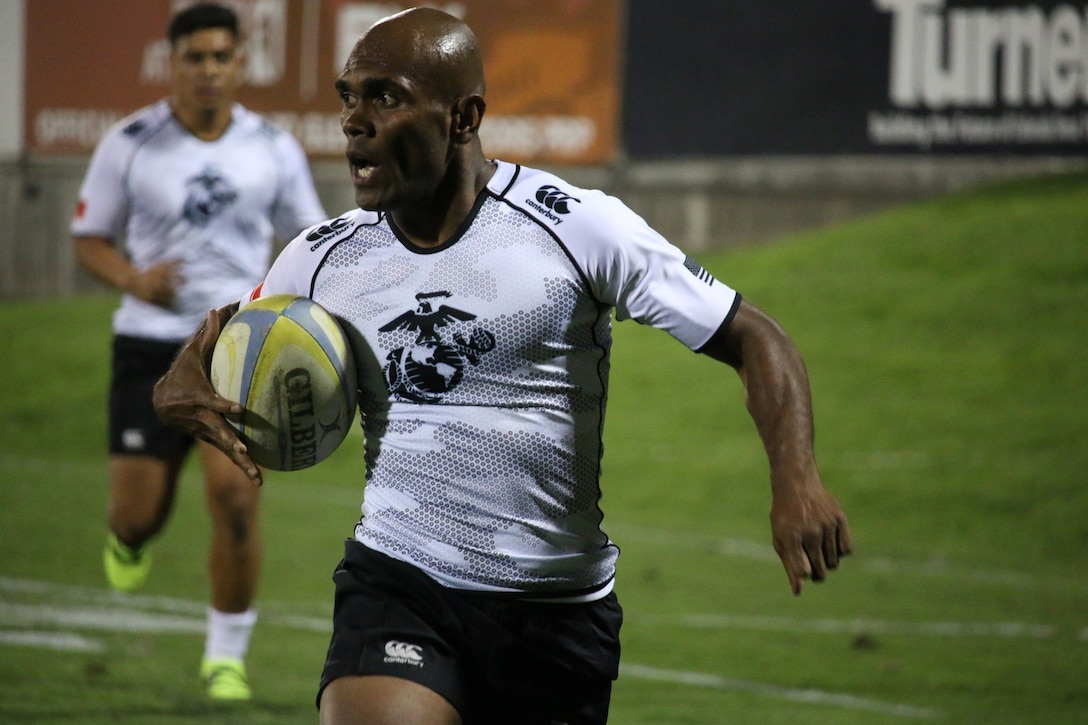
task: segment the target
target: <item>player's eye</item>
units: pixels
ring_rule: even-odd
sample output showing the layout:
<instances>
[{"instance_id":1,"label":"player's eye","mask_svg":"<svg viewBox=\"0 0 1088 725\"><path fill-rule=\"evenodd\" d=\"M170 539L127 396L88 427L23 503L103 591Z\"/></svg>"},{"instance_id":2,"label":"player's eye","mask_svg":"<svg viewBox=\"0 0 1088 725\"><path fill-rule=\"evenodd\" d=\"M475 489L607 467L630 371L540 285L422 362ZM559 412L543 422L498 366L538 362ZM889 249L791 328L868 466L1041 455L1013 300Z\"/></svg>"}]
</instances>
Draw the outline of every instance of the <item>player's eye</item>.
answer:
<instances>
[{"instance_id":1,"label":"player's eye","mask_svg":"<svg viewBox=\"0 0 1088 725\"><path fill-rule=\"evenodd\" d=\"M400 105L402 96L395 85L385 79L369 79L363 84L361 96L369 104L379 108L392 108Z\"/></svg>"}]
</instances>

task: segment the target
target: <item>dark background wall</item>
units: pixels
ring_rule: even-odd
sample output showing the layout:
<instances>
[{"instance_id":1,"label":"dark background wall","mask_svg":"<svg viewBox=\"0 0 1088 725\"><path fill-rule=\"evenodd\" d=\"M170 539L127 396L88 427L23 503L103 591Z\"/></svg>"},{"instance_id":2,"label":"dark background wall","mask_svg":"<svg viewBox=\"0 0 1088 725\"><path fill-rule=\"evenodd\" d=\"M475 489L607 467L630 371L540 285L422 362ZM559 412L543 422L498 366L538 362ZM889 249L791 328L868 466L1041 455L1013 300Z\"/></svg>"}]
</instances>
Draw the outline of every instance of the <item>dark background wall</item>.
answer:
<instances>
[{"instance_id":1,"label":"dark background wall","mask_svg":"<svg viewBox=\"0 0 1088 725\"><path fill-rule=\"evenodd\" d=\"M857 140L864 136L864 107L880 104L880 88L887 75L887 61L873 63L886 52L889 19L874 12L859 12L860 0L774 1L633 0L629 3L622 129L627 152L634 158L765 153L836 153L856 150Z\"/></svg>"}]
</instances>

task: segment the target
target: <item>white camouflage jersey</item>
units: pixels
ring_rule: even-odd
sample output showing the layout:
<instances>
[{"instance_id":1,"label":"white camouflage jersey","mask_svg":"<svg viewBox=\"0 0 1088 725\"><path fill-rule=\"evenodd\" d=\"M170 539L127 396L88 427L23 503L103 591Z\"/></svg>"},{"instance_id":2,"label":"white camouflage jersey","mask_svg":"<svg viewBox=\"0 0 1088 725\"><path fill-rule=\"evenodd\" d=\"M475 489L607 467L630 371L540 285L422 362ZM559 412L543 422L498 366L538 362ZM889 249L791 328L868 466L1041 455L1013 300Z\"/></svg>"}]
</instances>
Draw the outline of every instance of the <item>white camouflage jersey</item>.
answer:
<instances>
[{"instance_id":1,"label":"white camouflage jersey","mask_svg":"<svg viewBox=\"0 0 1088 725\"><path fill-rule=\"evenodd\" d=\"M515 593L535 598L595 599L610 591L618 550L601 528L599 477L613 313L664 329L690 348L699 349L732 317L740 297L661 237L619 201L600 192L576 188L548 173L502 162L458 233L438 249L419 249L403 238L388 215L356 210L296 238L275 262L264 283L243 301L280 293L309 296L346 322L360 372L360 403L366 442L367 484L356 538L365 545L416 566L449 588Z\"/></svg>"},{"instance_id":2,"label":"white camouflage jersey","mask_svg":"<svg viewBox=\"0 0 1088 725\"><path fill-rule=\"evenodd\" d=\"M166 99L128 116L111 129L97 147L80 191L78 208L70 229L74 236L125 237L127 256L139 270L172 258L184 260L180 272L184 280L173 305L168 309L124 295L113 320L114 333L145 338L176 341L187 340L210 309L240 298L262 279L270 263L274 232L286 240L327 217L314 189L307 160L297 140L238 104L232 108L232 123L221 138L207 143L195 137L177 122Z\"/></svg>"}]
</instances>

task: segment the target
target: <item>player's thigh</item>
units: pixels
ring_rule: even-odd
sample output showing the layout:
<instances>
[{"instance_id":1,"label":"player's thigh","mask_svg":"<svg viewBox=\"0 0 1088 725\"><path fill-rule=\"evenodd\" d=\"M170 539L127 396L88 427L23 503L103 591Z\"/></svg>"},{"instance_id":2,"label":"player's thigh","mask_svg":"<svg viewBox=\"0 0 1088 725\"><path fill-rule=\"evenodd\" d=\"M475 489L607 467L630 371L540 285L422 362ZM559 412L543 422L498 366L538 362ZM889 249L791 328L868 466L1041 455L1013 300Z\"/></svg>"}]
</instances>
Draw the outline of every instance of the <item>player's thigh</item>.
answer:
<instances>
[{"instance_id":1,"label":"player's thigh","mask_svg":"<svg viewBox=\"0 0 1088 725\"><path fill-rule=\"evenodd\" d=\"M260 488L225 454L213 445L204 441L198 441L198 448L204 475L206 495L210 505L229 508L237 511L255 514Z\"/></svg>"},{"instance_id":2,"label":"player's thigh","mask_svg":"<svg viewBox=\"0 0 1088 725\"><path fill-rule=\"evenodd\" d=\"M417 725L461 725L461 719L454 707L440 695L423 685L404 679L388 676L368 675L339 677L328 684L322 693L319 709L321 725L398 725L402 723Z\"/></svg>"},{"instance_id":3,"label":"player's thigh","mask_svg":"<svg viewBox=\"0 0 1088 725\"><path fill-rule=\"evenodd\" d=\"M111 479L117 481L119 485L138 489L142 486L149 485L157 488L168 487L176 482L183 460L183 456L165 458L151 455L110 455L109 460L109 468Z\"/></svg>"},{"instance_id":4,"label":"player's thigh","mask_svg":"<svg viewBox=\"0 0 1088 725\"><path fill-rule=\"evenodd\" d=\"M175 490L178 474L182 463L182 459L166 459L153 456L121 455L111 455L109 461L109 465L111 492L114 498L121 501L131 501L133 505L142 503L150 507L158 507L163 498L172 498Z\"/></svg>"},{"instance_id":5,"label":"player's thigh","mask_svg":"<svg viewBox=\"0 0 1088 725\"><path fill-rule=\"evenodd\" d=\"M113 339L113 352L108 407L108 435L109 451L112 456L154 457L170 462L181 461L191 448L193 441L191 437L164 424L159 417L153 406L153 390L157 381L168 368L178 348L178 344L120 336Z\"/></svg>"}]
</instances>

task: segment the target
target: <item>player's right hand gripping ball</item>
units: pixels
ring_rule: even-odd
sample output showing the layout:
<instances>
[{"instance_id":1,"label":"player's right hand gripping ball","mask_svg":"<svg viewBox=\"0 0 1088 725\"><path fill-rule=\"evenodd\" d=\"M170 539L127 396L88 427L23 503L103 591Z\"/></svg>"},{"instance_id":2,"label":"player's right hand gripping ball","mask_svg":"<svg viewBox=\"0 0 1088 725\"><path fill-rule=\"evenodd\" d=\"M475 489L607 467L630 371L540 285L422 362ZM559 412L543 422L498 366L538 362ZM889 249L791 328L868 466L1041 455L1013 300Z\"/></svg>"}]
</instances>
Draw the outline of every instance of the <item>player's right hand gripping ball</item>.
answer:
<instances>
[{"instance_id":1,"label":"player's right hand gripping ball","mask_svg":"<svg viewBox=\"0 0 1088 725\"><path fill-rule=\"evenodd\" d=\"M225 325L213 351L210 373L211 384L220 396L241 404L243 412L227 417L247 447L250 458L259 465L272 470L287 471L305 469L329 457L344 440L353 421L357 400L357 375L351 348L341 326L325 309L308 298L291 295L275 295L253 301L236 313Z\"/></svg>"}]
</instances>

